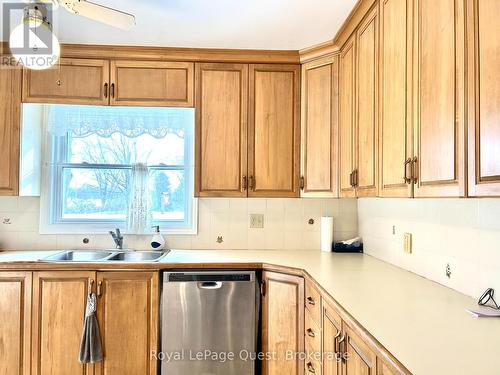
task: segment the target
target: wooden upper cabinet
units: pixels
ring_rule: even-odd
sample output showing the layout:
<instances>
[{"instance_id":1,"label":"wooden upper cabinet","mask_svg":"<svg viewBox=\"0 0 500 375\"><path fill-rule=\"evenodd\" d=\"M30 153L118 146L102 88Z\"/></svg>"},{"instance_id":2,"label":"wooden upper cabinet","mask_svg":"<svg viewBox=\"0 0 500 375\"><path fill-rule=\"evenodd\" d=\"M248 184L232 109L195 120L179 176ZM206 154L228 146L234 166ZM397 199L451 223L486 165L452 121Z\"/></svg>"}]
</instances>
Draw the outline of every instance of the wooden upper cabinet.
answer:
<instances>
[{"instance_id":1,"label":"wooden upper cabinet","mask_svg":"<svg viewBox=\"0 0 500 375\"><path fill-rule=\"evenodd\" d=\"M468 151L469 165L469 196L500 196L500 64L500 23L498 17L500 13L500 1L496 0L467 1L468 57L468 65L476 69L469 69L468 115L468 137L469 147Z\"/></svg>"},{"instance_id":2,"label":"wooden upper cabinet","mask_svg":"<svg viewBox=\"0 0 500 375\"><path fill-rule=\"evenodd\" d=\"M301 196L338 197L338 55L336 55L302 65L302 109L301 114L302 118L301 125L301 184Z\"/></svg>"},{"instance_id":3,"label":"wooden upper cabinet","mask_svg":"<svg viewBox=\"0 0 500 375\"><path fill-rule=\"evenodd\" d=\"M411 120L411 98L407 93L411 93L411 48L412 36L411 23L412 0L381 0L380 5L380 55L379 127L379 195L383 197L412 197L412 184L405 177L409 178L410 173L409 164L413 155Z\"/></svg>"},{"instance_id":4,"label":"wooden upper cabinet","mask_svg":"<svg viewBox=\"0 0 500 375\"><path fill-rule=\"evenodd\" d=\"M192 107L194 104L194 64L187 62L167 62L145 61L125 61L117 60L111 62L110 101L112 105L162 106L169 106Z\"/></svg>"},{"instance_id":5,"label":"wooden upper cabinet","mask_svg":"<svg viewBox=\"0 0 500 375\"><path fill-rule=\"evenodd\" d=\"M300 67L296 65L249 65L249 190L248 195L254 197L297 197L299 193L299 164L300 144L299 99L300 95L299 86Z\"/></svg>"},{"instance_id":6,"label":"wooden upper cabinet","mask_svg":"<svg viewBox=\"0 0 500 375\"><path fill-rule=\"evenodd\" d=\"M356 170L355 175L356 192L357 196L376 196L378 191L378 107L379 29L378 7L374 7L366 16L364 21L360 25L356 33L356 49L357 57L356 62L357 70L355 79L357 88L355 92L356 102L356 120L354 144Z\"/></svg>"},{"instance_id":7,"label":"wooden upper cabinet","mask_svg":"<svg viewBox=\"0 0 500 375\"><path fill-rule=\"evenodd\" d=\"M371 348L355 333L353 329L343 322L343 329L345 337L345 342L343 343L345 356L348 359L344 361L343 370L343 375L376 375L377 359L375 354Z\"/></svg>"},{"instance_id":8,"label":"wooden upper cabinet","mask_svg":"<svg viewBox=\"0 0 500 375\"><path fill-rule=\"evenodd\" d=\"M0 375L26 375L30 374L31 333L31 309L32 275L30 272L0 272L0 352L1 356L0 365Z\"/></svg>"},{"instance_id":9,"label":"wooden upper cabinet","mask_svg":"<svg viewBox=\"0 0 500 375\"><path fill-rule=\"evenodd\" d=\"M339 171L340 197L354 197L356 193L353 183L353 177L355 166L354 153L355 119L355 88L356 58L355 45L356 39L352 36L346 43L342 49L339 56L339 154Z\"/></svg>"},{"instance_id":10,"label":"wooden upper cabinet","mask_svg":"<svg viewBox=\"0 0 500 375\"><path fill-rule=\"evenodd\" d=\"M262 302L262 353L275 352L275 359L262 361L262 375L304 375L304 363L299 357L293 358L286 358L287 351L301 353L304 349L304 278L278 273L263 271L262 278L265 291Z\"/></svg>"},{"instance_id":11,"label":"wooden upper cabinet","mask_svg":"<svg viewBox=\"0 0 500 375\"><path fill-rule=\"evenodd\" d=\"M107 86L109 83L109 61L103 60L61 58L59 64L52 69L42 70L36 70L24 69L23 92L23 101L35 103L54 103L107 105L109 102Z\"/></svg>"},{"instance_id":12,"label":"wooden upper cabinet","mask_svg":"<svg viewBox=\"0 0 500 375\"><path fill-rule=\"evenodd\" d=\"M231 64L201 63L196 65L196 171L195 190L197 196L208 196L245 197L247 193L247 126L248 64Z\"/></svg>"},{"instance_id":13,"label":"wooden upper cabinet","mask_svg":"<svg viewBox=\"0 0 500 375\"><path fill-rule=\"evenodd\" d=\"M158 272L98 272L97 276L98 304L98 318L103 348L104 360L95 364L95 375L121 375L126 374L157 375L157 363L150 351L158 349L158 307L159 303Z\"/></svg>"},{"instance_id":14,"label":"wooden upper cabinet","mask_svg":"<svg viewBox=\"0 0 500 375\"><path fill-rule=\"evenodd\" d=\"M19 172L20 118L21 96L21 82L22 78L20 69L6 69L0 69L0 159L3 163L0 167L0 195L17 195L19 190Z\"/></svg>"},{"instance_id":15,"label":"wooden upper cabinet","mask_svg":"<svg viewBox=\"0 0 500 375\"><path fill-rule=\"evenodd\" d=\"M413 167L417 181L414 192L415 197L451 196L465 196L464 125L464 0L415 0L414 34L415 38L413 71L414 71L413 105L414 109L414 144L417 161Z\"/></svg>"},{"instance_id":16,"label":"wooden upper cabinet","mask_svg":"<svg viewBox=\"0 0 500 375\"><path fill-rule=\"evenodd\" d=\"M81 335L84 322L87 297L91 280L95 280L96 273L88 271L50 271L46 272L34 272L33 277L33 308L32 363L32 375L85 375L93 373L92 366L79 363L79 355Z\"/></svg>"}]
</instances>

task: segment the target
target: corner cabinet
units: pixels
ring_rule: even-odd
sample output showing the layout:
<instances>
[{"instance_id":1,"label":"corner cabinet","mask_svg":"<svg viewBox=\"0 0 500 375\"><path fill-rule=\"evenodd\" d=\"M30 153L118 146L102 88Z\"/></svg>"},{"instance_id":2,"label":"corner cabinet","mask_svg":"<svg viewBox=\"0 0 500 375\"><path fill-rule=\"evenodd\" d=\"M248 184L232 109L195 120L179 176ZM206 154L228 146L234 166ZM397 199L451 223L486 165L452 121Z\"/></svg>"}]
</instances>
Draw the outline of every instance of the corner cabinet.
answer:
<instances>
[{"instance_id":1,"label":"corner cabinet","mask_svg":"<svg viewBox=\"0 0 500 375\"><path fill-rule=\"evenodd\" d=\"M249 156L248 167L249 171L248 196L253 197L297 197L299 193L299 183L300 125L299 120L300 108L300 79L300 67L296 65L270 65L261 64L249 66Z\"/></svg>"},{"instance_id":2,"label":"corner cabinet","mask_svg":"<svg viewBox=\"0 0 500 375\"><path fill-rule=\"evenodd\" d=\"M472 0L467 2L468 58L468 66L475 68L469 70L468 93L468 165L469 173L468 180L469 196L500 196L500 75L500 24L498 20L498 14L500 14L500 2L496 0Z\"/></svg>"},{"instance_id":3,"label":"corner cabinet","mask_svg":"<svg viewBox=\"0 0 500 375\"><path fill-rule=\"evenodd\" d=\"M414 197L459 197L466 195L465 174L465 82L465 51L464 8L465 0L442 0L436 1L414 0L414 59L413 63L414 153L416 158L413 163Z\"/></svg>"},{"instance_id":4,"label":"corner cabinet","mask_svg":"<svg viewBox=\"0 0 500 375\"><path fill-rule=\"evenodd\" d=\"M273 358L262 361L262 375L304 375L304 361L296 356L287 357L287 352L300 353L304 351L304 279L301 277L278 273L264 271L262 275L263 290L262 309L262 353L275 353Z\"/></svg>"},{"instance_id":5,"label":"corner cabinet","mask_svg":"<svg viewBox=\"0 0 500 375\"><path fill-rule=\"evenodd\" d=\"M26 375L30 374L31 333L31 312L32 276L31 272L0 272L0 351L1 355L0 368L0 375Z\"/></svg>"},{"instance_id":6,"label":"corner cabinet","mask_svg":"<svg viewBox=\"0 0 500 375\"><path fill-rule=\"evenodd\" d=\"M195 139L196 165L195 188L197 196L245 197L247 192L247 119L248 75L248 64L225 64L201 63L196 65L196 135Z\"/></svg>"},{"instance_id":7,"label":"corner cabinet","mask_svg":"<svg viewBox=\"0 0 500 375\"><path fill-rule=\"evenodd\" d=\"M2 162L0 169L0 195L6 195L13 196L18 195L19 187L19 158L20 148L21 84L22 78L20 69L9 69L5 68L0 70L0 159Z\"/></svg>"},{"instance_id":8,"label":"corner cabinet","mask_svg":"<svg viewBox=\"0 0 500 375\"><path fill-rule=\"evenodd\" d=\"M339 55L335 55L302 65L302 81L301 90L302 94L301 129L301 196L308 197L338 197L338 97L339 93L338 82L339 75L338 71Z\"/></svg>"}]
</instances>

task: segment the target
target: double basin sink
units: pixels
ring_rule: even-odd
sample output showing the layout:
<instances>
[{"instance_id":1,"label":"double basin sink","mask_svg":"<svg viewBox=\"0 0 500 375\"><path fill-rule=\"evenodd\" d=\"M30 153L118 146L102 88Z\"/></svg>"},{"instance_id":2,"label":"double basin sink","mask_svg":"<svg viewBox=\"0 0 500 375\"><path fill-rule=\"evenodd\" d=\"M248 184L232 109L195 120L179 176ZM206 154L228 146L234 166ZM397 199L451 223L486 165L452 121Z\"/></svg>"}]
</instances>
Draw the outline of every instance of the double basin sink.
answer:
<instances>
[{"instance_id":1,"label":"double basin sink","mask_svg":"<svg viewBox=\"0 0 500 375\"><path fill-rule=\"evenodd\" d=\"M157 262L164 258L168 254L169 250L157 251L110 250L98 250L94 251L78 250L73 250L69 251L63 251L40 259L40 261L49 262L83 263L106 262L129 262L134 263Z\"/></svg>"}]
</instances>

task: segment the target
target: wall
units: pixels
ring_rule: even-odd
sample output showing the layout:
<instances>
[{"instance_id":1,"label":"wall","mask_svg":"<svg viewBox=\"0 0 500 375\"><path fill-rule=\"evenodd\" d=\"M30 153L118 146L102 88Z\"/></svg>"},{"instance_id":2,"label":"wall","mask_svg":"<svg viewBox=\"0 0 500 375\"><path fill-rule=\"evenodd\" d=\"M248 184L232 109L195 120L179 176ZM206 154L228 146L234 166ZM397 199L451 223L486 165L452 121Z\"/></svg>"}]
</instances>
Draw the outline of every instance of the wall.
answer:
<instances>
[{"instance_id":1,"label":"wall","mask_svg":"<svg viewBox=\"0 0 500 375\"><path fill-rule=\"evenodd\" d=\"M489 286L500 292L500 199L384 199L370 198L358 200L358 209L359 231L364 240L365 252L383 260L389 262L476 298ZM403 250L403 232L413 233L413 254L406 254ZM448 263L451 268L451 277L447 278L444 272ZM395 234L391 233L394 224Z\"/></svg>"},{"instance_id":2,"label":"wall","mask_svg":"<svg viewBox=\"0 0 500 375\"><path fill-rule=\"evenodd\" d=\"M199 219L198 236L172 236L167 239L170 248L185 249L320 249L319 219L322 215L334 217L335 239L351 238L357 234L357 200L351 199L221 199L199 199ZM0 197L0 249L21 250L69 249L82 248L112 248L113 243L109 235L38 235L39 209L39 199L31 197ZM124 246L137 249L148 249L150 236L126 236ZM249 229L249 213L260 213L265 215L264 229ZM90 238L90 243L86 246L82 242L84 237ZM218 236L223 236L223 243L215 242ZM314 225L307 224L310 218L314 219Z\"/></svg>"}]
</instances>

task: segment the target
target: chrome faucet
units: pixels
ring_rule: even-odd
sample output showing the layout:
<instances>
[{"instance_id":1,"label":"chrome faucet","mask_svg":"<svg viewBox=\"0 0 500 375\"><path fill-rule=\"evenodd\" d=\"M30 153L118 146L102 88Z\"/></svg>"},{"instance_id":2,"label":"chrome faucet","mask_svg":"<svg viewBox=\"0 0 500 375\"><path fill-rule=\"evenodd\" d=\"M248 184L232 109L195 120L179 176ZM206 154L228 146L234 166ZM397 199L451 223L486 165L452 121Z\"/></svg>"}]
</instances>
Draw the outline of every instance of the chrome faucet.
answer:
<instances>
[{"instance_id":1,"label":"chrome faucet","mask_svg":"<svg viewBox=\"0 0 500 375\"><path fill-rule=\"evenodd\" d=\"M123 247L123 236L122 236L119 228L116 228L115 232L113 231L109 231L109 233L112 237L116 245L116 249L122 249Z\"/></svg>"}]
</instances>

